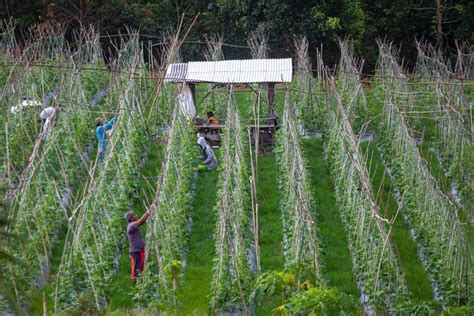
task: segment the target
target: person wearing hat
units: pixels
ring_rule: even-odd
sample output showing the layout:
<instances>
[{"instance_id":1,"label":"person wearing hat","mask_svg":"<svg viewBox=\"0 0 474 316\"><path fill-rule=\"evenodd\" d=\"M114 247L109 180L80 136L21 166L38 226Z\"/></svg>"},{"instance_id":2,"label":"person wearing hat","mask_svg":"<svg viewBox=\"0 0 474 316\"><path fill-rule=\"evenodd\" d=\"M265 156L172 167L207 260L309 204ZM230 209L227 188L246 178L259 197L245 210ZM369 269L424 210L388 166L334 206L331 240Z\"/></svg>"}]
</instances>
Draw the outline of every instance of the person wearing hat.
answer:
<instances>
[{"instance_id":1,"label":"person wearing hat","mask_svg":"<svg viewBox=\"0 0 474 316\"><path fill-rule=\"evenodd\" d=\"M125 213L125 218L127 222L127 234L129 242L130 248L129 252L130 256L131 264L131 276L133 285L137 276L143 271L145 258L145 254L144 250L145 246L144 240L139 229L141 225L145 223L147 219L150 215L151 210L146 212L139 218L133 211L129 211Z\"/></svg>"},{"instance_id":2,"label":"person wearing hat","mask_svg":"<svg viewBox=\"0 0 474 316\"><path fill-rule=\"evenodd\" d=\"M100 117L96 119L96 131L98 139L99 160L102 161L105 155L106 143L107 138L107 134L106 132L112 128L116 120L115 116L109 121L108 121L104 118Z\"/></svg>"}]
</instances>

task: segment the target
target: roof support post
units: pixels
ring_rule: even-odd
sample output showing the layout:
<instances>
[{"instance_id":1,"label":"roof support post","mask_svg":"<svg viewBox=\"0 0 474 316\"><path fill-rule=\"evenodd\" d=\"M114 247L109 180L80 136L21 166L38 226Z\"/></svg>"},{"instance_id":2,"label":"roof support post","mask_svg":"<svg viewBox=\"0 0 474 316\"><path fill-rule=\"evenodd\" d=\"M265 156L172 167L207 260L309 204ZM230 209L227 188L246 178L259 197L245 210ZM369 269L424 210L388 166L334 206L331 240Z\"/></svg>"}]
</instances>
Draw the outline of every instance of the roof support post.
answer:
<instances>
[{"instance_id":1,"label":"roof support post","mask_svg":"<svg viewBox=\"0 0 474 316\"><path fill-rule=\"evenodd\" d=\"M268 83L268 116L274 124L275 112L275 106L274 102L275 94L275 83Z\"/></svg>"}]
</instances>

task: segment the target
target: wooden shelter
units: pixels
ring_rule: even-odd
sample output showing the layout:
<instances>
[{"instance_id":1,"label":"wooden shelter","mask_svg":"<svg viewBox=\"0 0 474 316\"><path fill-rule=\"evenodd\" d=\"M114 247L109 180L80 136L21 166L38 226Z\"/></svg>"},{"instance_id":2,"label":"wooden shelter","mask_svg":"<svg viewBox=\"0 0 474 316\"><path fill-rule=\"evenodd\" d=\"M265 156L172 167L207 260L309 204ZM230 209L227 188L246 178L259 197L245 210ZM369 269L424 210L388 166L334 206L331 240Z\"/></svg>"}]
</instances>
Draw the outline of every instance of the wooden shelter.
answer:
<instances>
[{"instance_id":1,"label":"wooden shelter","mask_svg":"<svg viewBox=\"0 0 474 316\"><path fill-rule=\"evenodd\" d=\"M165 77L165 82L180 83L184 83L188 84L191 90L194 102L196 105L196 92L195 85L199 83L232 84L246 84L259 83L267 85L268 101L268 107L267 124L258 126L252 125L246 126L254 132L258 129L260 134L259 141L263 147L274 142L274 135L276 120L274 99L275 101L275 83L289 83L292 79L292 61L290 57L284 59L260 59L238 60L211 61L180 63L171 64L168 68ZM201 126L197 129L204 134L216 134L223 126Z\"/></svg>"}]
</instances>

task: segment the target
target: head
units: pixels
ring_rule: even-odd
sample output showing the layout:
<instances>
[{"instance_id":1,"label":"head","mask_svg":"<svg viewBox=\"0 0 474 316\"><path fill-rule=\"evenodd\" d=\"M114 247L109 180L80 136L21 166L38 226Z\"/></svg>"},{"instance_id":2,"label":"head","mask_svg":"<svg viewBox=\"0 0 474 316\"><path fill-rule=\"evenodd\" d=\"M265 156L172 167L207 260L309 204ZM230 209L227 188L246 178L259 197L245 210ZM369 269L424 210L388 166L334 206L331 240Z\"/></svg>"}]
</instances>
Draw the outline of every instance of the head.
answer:
<instances>
[{"instance_id":1,"label":"head","mask_svg":"<svg viewBox=\"0 0 474 316\"><path fill-rule=\"evenodd\" d=\"M104 118L98 117L95 121L96 127L102 126L106 124L106 120Z\"/></svg>"},{"instance_id":2,"label":"head","mask_svg":"<svg viewBox=\"0 0 474 316\"><path fill-rule=\"evenodd\" d=\"M197 141L197 142L203 150L204 149L205 149L207 145L207 143L204 137L199 137Z\"/></svg>"},{"instance_id":3,"label":"head","mask_svg":"<svg viewBox=\"0 0 474 316\"><path fill-rule=\"evenodd\" d=\"M210 112L207 112L207 117L209 118L214 117L214 113L212 111L208 111Z\"/></svg>"},{"instance_id":4,"label":"head","mask_svg":"<svg viewBox=\"0 0 474 316\"><path fill-rule=\"evenodd\" d=\"M134 212L132 211L127 211L125 214L125 218L127 222L128 223L133 222L138 220L138 218Z\"/></svg>"}]
</instances>

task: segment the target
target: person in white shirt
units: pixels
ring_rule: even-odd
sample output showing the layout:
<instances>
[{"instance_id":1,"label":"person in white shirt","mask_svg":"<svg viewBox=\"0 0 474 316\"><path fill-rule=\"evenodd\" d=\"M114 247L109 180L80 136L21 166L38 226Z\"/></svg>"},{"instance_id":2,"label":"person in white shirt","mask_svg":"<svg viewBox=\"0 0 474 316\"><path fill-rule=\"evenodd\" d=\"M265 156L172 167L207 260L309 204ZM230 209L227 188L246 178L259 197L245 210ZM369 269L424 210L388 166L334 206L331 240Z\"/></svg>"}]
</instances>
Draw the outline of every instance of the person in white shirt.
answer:
<instances>
[{"instance_id":1,"label":"person in white shirt","mask_svg":"<svg viewBox=\"0 0 474 316\"><path fill-rule=\"evenodd\" d=\"M54 116L55 110L55 108L53 107L48 107L44 109L43 109L40 115L42 122L42 128L44 128L44 126L47 120Z\"/></svg>"}]
</instances>

